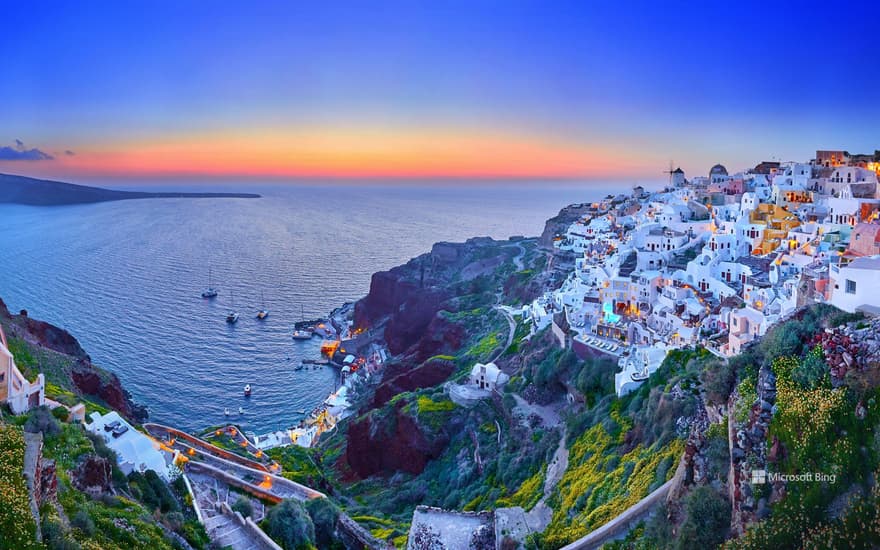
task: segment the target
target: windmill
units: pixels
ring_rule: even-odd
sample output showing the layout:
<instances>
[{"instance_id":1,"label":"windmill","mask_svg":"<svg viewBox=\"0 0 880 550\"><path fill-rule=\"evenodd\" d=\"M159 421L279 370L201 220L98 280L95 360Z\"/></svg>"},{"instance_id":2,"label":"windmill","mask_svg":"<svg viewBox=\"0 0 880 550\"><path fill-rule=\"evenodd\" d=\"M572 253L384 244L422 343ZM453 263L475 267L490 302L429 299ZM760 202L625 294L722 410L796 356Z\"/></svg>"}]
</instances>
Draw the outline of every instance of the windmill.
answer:
<instances>
[{"instance_id":1,"label":"windmill","mask_svg":"<svg viewBox=\"0 0 880 550\"><path fill-rule=\"evenodd\" d=\"M668 174L669 184L668 182L668 187L672 188L672 181L674 172L675 174L675 169L674 162L670 159L668 170L663 171L664 174Z\"/></svg>"}]
</instances>

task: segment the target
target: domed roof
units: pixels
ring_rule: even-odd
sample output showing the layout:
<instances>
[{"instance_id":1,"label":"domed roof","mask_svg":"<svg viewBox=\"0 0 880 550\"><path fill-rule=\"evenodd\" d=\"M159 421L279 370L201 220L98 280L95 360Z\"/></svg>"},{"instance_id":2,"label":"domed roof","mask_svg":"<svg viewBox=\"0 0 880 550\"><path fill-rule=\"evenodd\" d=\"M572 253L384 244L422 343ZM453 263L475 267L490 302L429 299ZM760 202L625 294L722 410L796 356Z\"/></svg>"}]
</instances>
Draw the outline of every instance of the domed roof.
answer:
<instances>
[{"instance_id":1,"label":"domed roof","mask_svg":"<svg viewBox=\"0 0 880 550\"><path fill-rule=\"evenodd\" d=\"M727 169L722 165L720 164L715 164L710 170L710 176L713 175L728 175Z\"/></svg>"}]
</instances>

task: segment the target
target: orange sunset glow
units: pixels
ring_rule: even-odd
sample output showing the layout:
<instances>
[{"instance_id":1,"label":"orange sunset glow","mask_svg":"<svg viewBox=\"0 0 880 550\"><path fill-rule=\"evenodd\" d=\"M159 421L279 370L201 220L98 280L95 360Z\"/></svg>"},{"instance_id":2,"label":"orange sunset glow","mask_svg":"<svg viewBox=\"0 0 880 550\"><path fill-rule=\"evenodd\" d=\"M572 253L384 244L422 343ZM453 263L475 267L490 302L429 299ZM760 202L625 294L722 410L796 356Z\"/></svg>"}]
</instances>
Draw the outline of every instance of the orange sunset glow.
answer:
<instances>
[{"instance_id":1,"label":"orange sunset glow","mask_svg":"<svg viewBox=\"0 0 880 550\"><path fill-rule=\"evenodd\" d=\"M71 175L131 176L250 175L268 177L502 177L553 177L562 178L611 176L626 165L626 160L609 149L568 144L547 139L486 133L441 130L407 133L368 129L326 129L318 128L292 132L256 130L243 133L202 133L162 139L103 144L79 149L77 156L58 159L58 164Z\"/></svg>"}]
</instances>

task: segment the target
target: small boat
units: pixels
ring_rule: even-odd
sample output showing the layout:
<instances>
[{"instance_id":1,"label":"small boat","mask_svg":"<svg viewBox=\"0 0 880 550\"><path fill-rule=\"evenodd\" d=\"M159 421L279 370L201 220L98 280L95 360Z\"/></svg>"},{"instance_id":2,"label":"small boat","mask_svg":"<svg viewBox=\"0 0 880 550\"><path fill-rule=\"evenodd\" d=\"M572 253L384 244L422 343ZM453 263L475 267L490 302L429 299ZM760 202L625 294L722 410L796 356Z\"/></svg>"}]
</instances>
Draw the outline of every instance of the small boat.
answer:
<instances>
[{"instance_id":1,"label":"small boat","mask_svg":"<svg viewBox=\"0 0 880 550\"><path fill-rule=\"evenodd\" d=\"M308 328L296 328L296 326L292 334L292 338L295 340L308 340L312 338L313 334L313 330ZM304 326L304 320L303 307L301 304L301 319L300 326Z\"/></svg>"},{"instance_id":2,"label":"small boat","mask_svg":"<svg viewBox=\"0 0 880 550\"><path fill-rule=\"evenodd\" d=\"M232 296L232 310L231 308L226 317L226 323L233 324L237 322L239 318L239 313L234 310L234 296Z\"/></svg>"},{"instance_id":3,"label":"small boat","mask_svg":"<svg viewBox=\"0 0 880 550\"><path fill-rule=\"evenodd\" d=\"M244 410L243 407L239 407L239 415L244 414Z\"/></svg>"},{"instance_id":4,"label":"small boat","mask_svg":"<svg viewBox=\"0 0 880 550\"><path fill-rule=\"evenodd\" d=\"M248 397L251 395L252 391L250 384L247 384L244 388L244 394L247 398Z\"/></svg>"},{"instance_id":5,"label":"small boat","mask_svg":"<svg viewBox=\"0 0 880 550\"><path fill-rule=\"evenodd\" d=\"M297 411L300 414L306 415L304 414L306 414L306 410L305 409L301 409Z\"/></svg>"},{"instance_id":6,"label":"small boat","mask_svg":"<svg viewBox=\"0 0 880 550\"><path fill-rule=\"evenodd\" d=\"M209 267L209 283L207 288L201 292L201 297L208 299L215 298L218 294L217 289L213 287L211 270Z\"/></svg>"},{"instance_id":7,"label":"small boat","mask_svg":"<svg viewBox=\"0 0 880 550\"><path fill-rule=\"evenodd\" d=\"M230 414L229 409L227 408L225 408L224 411L225 416L229 416Z\"/></svg>"},{"instance_id":8,"label":"small boat","mask_svg":"<svg viewBox=\"0 0 880 550\"><path fill-rule=\"evenodd\" d=\"M303 369L305 367L301 364L294 367L295 372Z\"/></svg>"},{"instance_id":9,"label":"small boat","mask_svg":"<svg viewBox=\"0 0 880 550\"><path fill-rule=\"evenodd\" d=\"M269 310L265 306L265 302L262 290L261 292L261 296L262 308L257 312L256 317L259 320L264 320L269 314Z\"/></svg>"}]
</instances>

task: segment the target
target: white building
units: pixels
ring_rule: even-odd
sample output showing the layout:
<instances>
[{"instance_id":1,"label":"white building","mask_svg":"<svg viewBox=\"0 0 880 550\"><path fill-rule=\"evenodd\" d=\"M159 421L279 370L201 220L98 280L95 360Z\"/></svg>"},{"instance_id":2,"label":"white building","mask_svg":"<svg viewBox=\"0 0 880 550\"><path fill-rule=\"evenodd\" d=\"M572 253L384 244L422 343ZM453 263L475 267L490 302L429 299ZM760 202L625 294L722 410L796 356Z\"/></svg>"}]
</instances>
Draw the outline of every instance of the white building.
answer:
<instances>
[{"instance_id":1,"label":"white building","mask_svg":"<svg viewBox=\"0 0 880 550\"><path fill-rule=\"evenodd\" d=\"M168 464L158 442L150 437L138 431L115 411L111 411L102 417L99 412L93 412L90 416L91 422L85 426L87 430L102 437L110 448L116 452L119 467L126 475L134 471L143 473L147 470L152 470L166 481L170 481L171 475Z\"/></svg>"},{"instance_id":2,"label":"white building","mask_svg":"<svg viewBox=\"0 0 880 550\"><path fill-rule=\"evenodd\" d=\"M469 383L486 390L493 391L500 388L509 380L509 376L501 371L495 363L490 362L489 364L476 363L472 369L469 379Z\"/></svg>"},{"instance_id":3,"label":"white building","mask_svg":"<svg viewBox=\"0 0 880 550\"><path fill-rule=\"evenodd\" d=\"M880 308L880 256L874 256L858 258L843 267L832 263L830 270L831 304L847 312L854 312L858 308L864 306L875 308Z\"/></svg>"},{"instance_id":4,"label":"white building","mask_svg":"<svg viewBox=\"0 0 880 550\"><path fill-rule=\"evenodd\" d=\"M630 355L619 360L620 372L615 373L615 390L618 398L638 388L652 374L660 367L667 354L666 348L661 345L634 347Z\"/></svg>"},{"instance_id":5,"label":"white building","mask_svg":"<svg viewBox=\"0 0 880 550\"><path fill-rule=\"evenodd\" d=\"M45 405L45 381L44 376L41 372L32 383L28 381L16 366L13 355L8 348L8 342L1 326L0 329L0 403L7 402L13 414L22 414L33 408Z\"/></svg>"}]
</instances>

